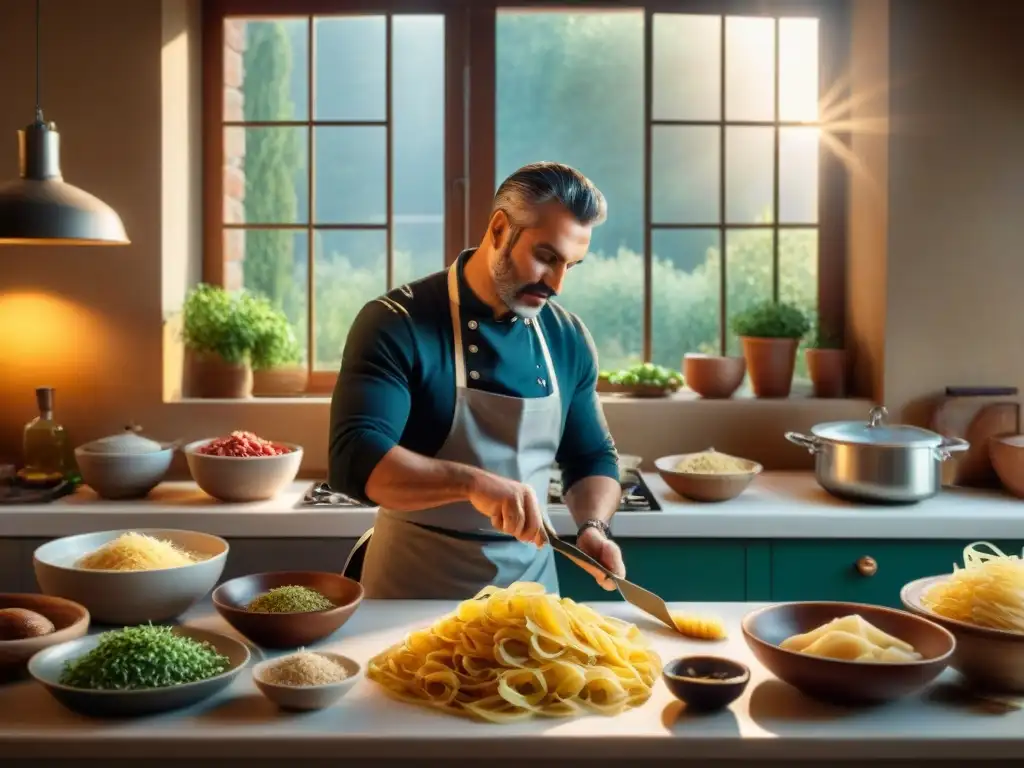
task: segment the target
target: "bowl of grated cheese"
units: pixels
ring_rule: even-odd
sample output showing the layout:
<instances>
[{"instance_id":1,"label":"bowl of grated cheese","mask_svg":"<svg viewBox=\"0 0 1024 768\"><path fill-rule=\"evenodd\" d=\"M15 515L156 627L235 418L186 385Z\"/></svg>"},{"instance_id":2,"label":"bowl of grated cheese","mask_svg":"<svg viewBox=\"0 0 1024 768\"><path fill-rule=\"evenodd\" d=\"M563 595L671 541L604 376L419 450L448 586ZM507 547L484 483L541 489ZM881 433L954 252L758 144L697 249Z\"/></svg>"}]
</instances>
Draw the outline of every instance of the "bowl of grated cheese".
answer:
<instances>
[{"instance_id":1,"label":"bowl of grated cheese","mask_svg":"<svg viewBox=\"0 0 1024 768\"><path fill-rule=\"evenodd\" d=\"M321 709L332 705L356 682L361 670L360 665L353 660L340 654L327 651L309 651L301 648L298 652L259 663L253 669L254 684L267 698L283 709L299 711Z\"/></svg>"},{"instance_id":2,"label":"bowl of grated cheese","mask_svg":"<svg viewBox=\"0 0 1024 768\"><path fill-rule=\"evenodd\" d=\"M229 545L223 538L201 532L169 529L136 529L104 531L65 537L48 542L35 550L32 560L36 578L42 593L75 601L88 609L94 623L131 625L175 619L208 594L220 578L225 566Z\"/></svg>"},{"instance_id":3,"label":"bowl of grated cheese","mask_svg":"<svg viewBox=\"0 0 1024 768\"><path fill-rule=\"evenodd\" d=\"M764 468L756 462L722 453L710 448L701 452L660 457L654 463L663 481L676 493L688 499L703 502L719 502L732 499L740 495Z\"/></svg>"}]
</instances>

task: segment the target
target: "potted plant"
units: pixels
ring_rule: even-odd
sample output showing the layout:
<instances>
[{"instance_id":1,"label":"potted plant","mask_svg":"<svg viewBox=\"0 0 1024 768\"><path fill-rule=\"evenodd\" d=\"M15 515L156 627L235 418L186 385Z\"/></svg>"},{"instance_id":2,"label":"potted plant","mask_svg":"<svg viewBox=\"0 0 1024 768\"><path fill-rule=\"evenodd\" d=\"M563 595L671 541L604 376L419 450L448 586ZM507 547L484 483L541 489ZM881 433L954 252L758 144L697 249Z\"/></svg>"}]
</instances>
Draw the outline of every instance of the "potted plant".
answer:
<instances>
[{"instance_id":1,"label":"potted plant","mask_svg":"<svg viewBox=\"0 0 1024 768\"><path fill-rule=\"evenodd\" d=\"M846 352L836 334L823 331L819 325L805 349L805 358L809 375L812 381L814 396L820 398L841 398L846 394L847 362Z\"/></svg>"},{"instance_id":2,"label":"potted plant","mask_svg":"<svg viewBox=\"0 0 1024 768\"><path fill-rule=\"evenodd\" d=\"M233 296L222 288L207 284L199 284L188 293L183 308L182 338L185 346L185 357L183 391L186 397L235 399L250 397L252 390L252 373L250 365L250 356L256 340L256 328L252 320L252 300L246 296Z\"/></svg>"},{"instance_id":3,"label":"potted plant","mask_svg":"<svg viewBox=\"0 0 1024 768\"><path fill-rule=\"evenodd\" d=\"M760 398L785 398L790 394L797 352L800 341L810 329L809 320L801 310L792 304L767 300L749 307L733 316L731 325L733 332L740 337L754 394Z\"/></svg>"},{"instance_id":4,"label":"potted plant","mask_svg":"<svg viewBox=\"0 0 1024 768\"><path fill-rule=\"evenodd\" d=\"M265 299L260 299L255 307L257 335L251 358L253 373L253 395L258 396L271 396L286 397L304 393L308 383L308 370L302 359L302 351L289 320L284 313Z\"/></svg>"}]
</instances>

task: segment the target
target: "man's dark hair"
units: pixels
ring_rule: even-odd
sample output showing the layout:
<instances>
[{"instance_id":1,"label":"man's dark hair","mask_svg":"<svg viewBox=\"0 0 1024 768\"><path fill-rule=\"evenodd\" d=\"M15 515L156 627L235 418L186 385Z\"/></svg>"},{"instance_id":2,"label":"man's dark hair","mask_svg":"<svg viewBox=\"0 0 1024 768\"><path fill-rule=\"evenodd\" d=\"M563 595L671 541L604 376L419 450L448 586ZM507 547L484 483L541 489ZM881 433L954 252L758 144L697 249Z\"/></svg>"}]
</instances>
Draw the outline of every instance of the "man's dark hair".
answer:
<instances>
[{"instance_id":1,"label":"man's dark hair","mask_svg":"<svg viewBox=\"0 0 1024 768\"><path fill-rule=\"evenodd\" d=\"M504 211L514 227L521 228L530 227L536 215L536 208L548 202L556 201L566 208L581 224L600 225L607 217L607 205L603 194L586 176L568 165L552 162L537 162L522 167L505 179L496 192L492 207L492 215L499 210Z\"/></svg>"}]
</instances>

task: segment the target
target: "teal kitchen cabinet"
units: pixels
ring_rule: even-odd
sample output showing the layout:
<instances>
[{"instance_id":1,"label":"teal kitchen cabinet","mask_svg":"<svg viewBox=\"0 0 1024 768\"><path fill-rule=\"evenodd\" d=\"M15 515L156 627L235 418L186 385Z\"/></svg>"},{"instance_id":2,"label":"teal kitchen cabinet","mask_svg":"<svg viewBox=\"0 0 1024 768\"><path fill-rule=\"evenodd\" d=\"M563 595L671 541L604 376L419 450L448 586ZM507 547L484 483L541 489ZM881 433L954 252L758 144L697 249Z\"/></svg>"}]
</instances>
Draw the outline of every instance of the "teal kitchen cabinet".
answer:
<instances>
[{"instance_id":1,"label":"teal kitchen cabinet","mask_svg":"<svg viewBox=\"0 0 1024 768\"><path fill-rule=\"evenodd\" d=\"M747 574L748 544L741 540L659 538L655 539L631 539L618 539L630 580L658 594L667 601L700 602L743 601L747 599ZM556 553L561 595L579 601L622 599L618 592L609 593L600 588L591 576L565 557ZM765 548L763 562L767 567L768 553Z\"/></svg>"},{"instance_id":2,"label":"teal kitchen cabinet","mask_svg":"<svg viewBox=\"0 0 1024 768\"><path fill-rule=\"evenodd\" d=\"M771 543L771 600L778 602L808 600L838 600L901 607L899 593L904 584L918 578L952 572L954 563L963 565L963 548L972 542L952 540L779 540ZM994 541L1006 553L1017 553L1021 551L1022 542Z\"/></svg>"}]
</instances>

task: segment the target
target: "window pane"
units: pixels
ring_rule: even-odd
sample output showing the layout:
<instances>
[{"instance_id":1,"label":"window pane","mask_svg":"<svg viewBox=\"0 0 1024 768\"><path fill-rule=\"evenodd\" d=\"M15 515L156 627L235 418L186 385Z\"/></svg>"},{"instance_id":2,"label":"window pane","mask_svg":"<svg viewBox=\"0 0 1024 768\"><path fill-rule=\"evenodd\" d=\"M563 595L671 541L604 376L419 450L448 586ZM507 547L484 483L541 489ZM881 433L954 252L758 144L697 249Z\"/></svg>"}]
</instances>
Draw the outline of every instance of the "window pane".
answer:
<instances>
[{"instance_id":1,"label":"window pane","mask_svg":"<svg viewBox=\"0 0 1024 768\"><path fill-rule=\"evenodd\" d=\"M386 150L387 128L372 126L318 127L314 128L315 154L316 224L383 224L387 223Z\"/></svg>"},{"instance_id":2,"label":"window pane","mask_svg":"<svg viewBox=\"0 0 1024 768\"><path fill-rule=\"evenodd\" d=\"M590 257L568 276L560 301L582 317L594 337L602 367L611 368L639 359L642 353L644 193L644 64L642 12L572 12L499 9L496 28L496 167L498 183L523 164L545 159L563 162L580 169L600 187L609 204L609 221L594 230Z\"/></svg>"},{"instance_id":3,"label":"window pane","mask_svg":"<svg viewBox=\"0 0 1024 768\"><path fill-rule=\"evenodd\" d=\"M775 129L770 127L728 126L726 130L726 192L727 220L731 223L771 223L773 218L774 192L774 141Z\"/></svg>"},{"instance_id":4,"label":"window pane","mask_svg":"<svg viewBox=\"0 0 1024 768\"><path fill-rule=\"evenodd\" d=\"M444 265L444 222L445 190L444 186L445 34L444 17L440 15L420 16L395 15L393 19L392 77L393 209L393 280L397 286L441 269Z\"/></svg>"},{"instance_id":5,"label":"window pane","mask_svg":"<svg viewBox=\"0 0 1024 768\"><path fill-rule=\"evenodd\" d=\"M781 19L779 33L779 74L780 94L779 101L780 119L786 121L816 121L819 116L818 104L819 96L819 24L817 19L802 19Z\"/></svg>"},{"instance_id":6,"label":"window pane","mask_svg":"<svg viewBox=\"0 0 1024 768\"><path fill-rule=\"evenodd\" d=\"M773 233L771 229L746 229L742 230L727 230L726 235L726 248L727 316L731 325L732 316L761 301L771 299L773 294ZM742 354L741 346L737 337L727 328L727 354Z\"/></svg>"},{"instance_id":7,"label":"window pane","mask_svg":"<svg viewBox=\"0 0 1024 768\"><path fill-rule=\"evenodd\" d=\"M308 354L308 236L306 230L260 230L226 229L224 233L225 287L230 290L243 287L248 290L268 297L288 318L301 348L304 363Z\"/></svg>"},{"instance_id":8,"label":"window pane","mask_svg":"<svg viewBox=\"0 0 1024 768\"><path fill-rule=\"evenodd\" d=\"M653 231L652 350L653 362L674 369L680 369L684 355L693 352L718 354L720 350L720 233L716 229L668 230L662 229Z\"/></svg>"},{"instance_id":9,"label":"window pane","mask_svg":"<svg viewBox=\"0 0 1024 768\"><path fill-rule=\"evenodd\" d=\"M224 29L224 120L229 121L262 121L305 120L308 116L308 26L305 18L260 20L226 19Z\"/></svg>"},{"instance_id":10,"label":"window pane","mask_svg":"<svg viewBox=\"0 0 1024 768\"><path fill-rule=\"evenodd\" d=\"M721 17L708 15L653 14L653 92L652 117L656 120L721 120Z\"/></svg>"},{"instance_id":11,"label":"window pane","mask_svg":"<svg viewBox=\"0 0 1024 768\"><path fill-rule=\"evenodd\" d=\"M726 119L769 121L775 118L774 100L775 96L774 78L775 56L775 20L770 18L754 18L728 17L726 21Z\"/></svg>"},{"instance_id":12,"label":"window pane","mask_svg":"<svg viewBox=\"0 0 1024 768\"><path fill-rule=\"evenodd\" d=\"M779 300L795 304L812 318L816 315L818 306L818 230L814 229L779 230ZM808 378L804 356L802 351L798 356L795 377Z\"/></svg>"},{"instance_id":13,"label":"window pane","mask_svg":"<svg viewBox=\"0 0 1024 768\"><path fill-rule=\"evenodd\" d=\"M293 224L306 222L308 217L307 188L307 129L300 127L225 127L224 132L224 219L225 223Z\"/></svg>"},{"instance_id":14,"label":"window pane","mask_svg":"<svg viewBox=\"0 0 1024 768\"><path fill-rule=\"evenodd\" d=\"M385 120L386 113L386 18L382 16L323 17L315 19L315 83L314 113L317 120Z\"/></svg>"},{"instance_id":15,"label":"window pane","mask_svg":"<svg viewBox=\"0 0 1024 768\"><path fill-rule=\"evenodd\" d=\"M346 338L353 321L365 303L386 292L386 269L385 232L381 230L319 230L315 234L314 288L315 370L338 371Z\"/></svg>"},{"instance_id":16,"label":"window pane","mask_svg":"<svg viewBox=\"0 0 1024 768\"><path fill-rule=\"evenodd\" d=\"M656 223L683 224L717 223L720 218L720 131L718 127L656 126L652 130L652 221Z\"/></svg>"},{"instance_id":17,"label":"window pane","mask_svg":"<svg viewBox=\"0 0 1024 768\"><path fill-rule=\"evenodd\" d=\"M818 218L819 166L819 128L780 128L780 220L784 223L816 223Z\"/></svg>"}]
</instances>

